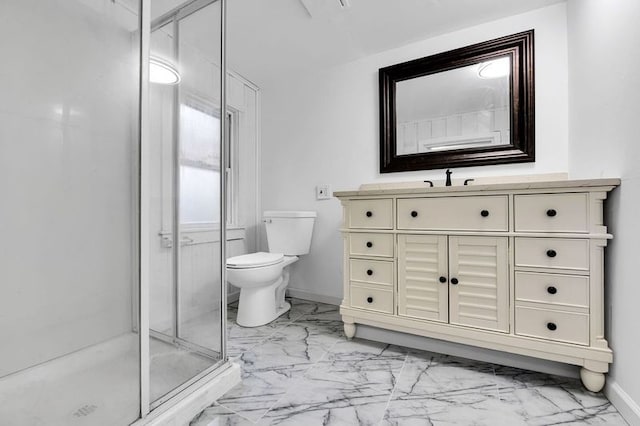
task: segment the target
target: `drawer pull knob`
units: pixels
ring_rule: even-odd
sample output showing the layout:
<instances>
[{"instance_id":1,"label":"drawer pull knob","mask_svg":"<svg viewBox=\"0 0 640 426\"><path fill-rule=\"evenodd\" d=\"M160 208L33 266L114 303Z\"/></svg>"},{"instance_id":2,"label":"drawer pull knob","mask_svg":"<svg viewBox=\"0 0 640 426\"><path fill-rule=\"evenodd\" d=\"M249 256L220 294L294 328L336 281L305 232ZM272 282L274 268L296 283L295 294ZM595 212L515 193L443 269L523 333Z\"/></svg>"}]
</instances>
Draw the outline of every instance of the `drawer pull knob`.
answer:
<instances>
[{"instance_id":1,"label":"drawer pull knob","mask_svg":"<svg viewBox=\"0 0 640 426\"><path fill-rule=\"evenodd\" d=\"M553 286L549 286L548 288L547 286L547 292L552 295L557 293L557 288Z\"/></svg>"},{"instance_id":2,"label":"drawer pull knob","mask_svg":"<svg viewBox=\"0 0 640 426\"><path fill-rule=\"evenodd\" d=\"M369 241L369 242L366 243L366 247L371 248L373 247L373 243Z\"/></svg>"},{"instance_id":3,"label":"drawer pull knob","mask_svg":"<svg viewBox=\"0 0 640 426\"><path fill-rule=\"evenodd\" d=\"M555 331L557 329L557 325L554 323L550 322L546 324L548 325L547 326L548 330L553 331Z\"/></svg>"},{"instance_id":4,"label":"drawer pull knob","mask_svg":"<svg viewBox=\"0 0 640 426\"><path fill-rule=\"evenodd\" d=\"M489 211L487 210L482 210L481 212L481 216L484 217L488 217L489 215Z\"/></svg>"},{"instance_id":5,"label":"drawer pull knob","mask_svg":"<svg viewBox=\"0 0 640 426\"><path fill-rule=\"evenodd\" d=\"M557 215L557 211L554 209L550 209L546 211L547 216L550 217L555 217Z\"/></svg>"},{"instance_id":6,"label":"drawer pull knob","mask_svg":"<svg viewBox=\"0 0 640 426\"><path fill-rule=\"evenodd\" d=\"M546 255L551 258L557 257L556 256L557 254L555 250L551 249L549 250L547 250Z\"/></svg>"},{"instance_id":7,"label":"drawer pull knob","mask_svg":"<svg viewBox=\"0 0 640 426\"><path fill-rule=\"evenodd\" d=\"M372 211L367 211L366 214L367 217L372 217L373 214Z\"/></svg>"},{"instance_id":8,"label":"drawer pull knob","mask_svg":"<svg viewBox=\"0 0 640 426\"><path fill-rule=\"evenodd\" d=\"M366 271L367 275L371 276L372 274L373 276L373 270L369 269Z\"/></svg>"},{"instance_id":9,"label":"drawer pull knob","mask_svg":"<svg viewBox=\"0 0 640 426\"><path fill-rule=\"evenodd\" d=\"M443 276L439 277L440 284L441 283L445 283L447 281L446 277Z\"/></svg>"},{"instance_id":10,"label":"drawer pull knob","mask_svg":"<svg viewBox=\"0 0 640 426\"><path fill-rule=\"evenodd\" d=\"M373 303L373 297L368 297L367 300L368 303Z\"/></svg>"},{"instance_id":11,"label":"drawer pull knob","mask_svg":"<svg viewBox=\"0 0 640 426\"><path fill-rule=\"evenodd\" d=\"M414 218L418 216L418 212L416 211L412 211L411 214L412 217Z\"/></svg>"},{"instance_id":12,"label":"drawer pull knob","mask_svg":"<svg viewBox=\"0 0 640 426\"><path fill-rule=\"evenodd\" d=\"M457 278L452 278L451 280L451 284L456 285L457 285L459 281L458 280Z\"/></svg>"}]
</instances>

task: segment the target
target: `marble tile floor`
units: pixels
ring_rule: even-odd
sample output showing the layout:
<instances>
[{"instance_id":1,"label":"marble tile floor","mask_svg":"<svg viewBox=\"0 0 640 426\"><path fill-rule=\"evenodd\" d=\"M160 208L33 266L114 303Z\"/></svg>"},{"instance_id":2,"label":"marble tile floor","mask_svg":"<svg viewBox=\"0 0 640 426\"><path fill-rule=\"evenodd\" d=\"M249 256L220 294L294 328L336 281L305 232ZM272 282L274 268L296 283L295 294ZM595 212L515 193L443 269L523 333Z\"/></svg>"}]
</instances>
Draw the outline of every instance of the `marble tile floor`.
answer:
<instances>
[{"instance_id":1,"label":"marble tile floor","mask_svg":"<svg viewBox=\"0 0 640 426\"><path fill-rule=\"evenodd\" d=\"M319 425L550 425L627 425L622 417L601 393L595 394L584 389L579 380L555 376L358 339L348 341L344 336L337 306L292 299L292 311L268 325L255 328L241 328L235 322L236 310L233 305L229 308L228 345L230 353L242 366L243 382L191 421L191 426L272 425L312 426Z\"/></svg>"}]
</instances>

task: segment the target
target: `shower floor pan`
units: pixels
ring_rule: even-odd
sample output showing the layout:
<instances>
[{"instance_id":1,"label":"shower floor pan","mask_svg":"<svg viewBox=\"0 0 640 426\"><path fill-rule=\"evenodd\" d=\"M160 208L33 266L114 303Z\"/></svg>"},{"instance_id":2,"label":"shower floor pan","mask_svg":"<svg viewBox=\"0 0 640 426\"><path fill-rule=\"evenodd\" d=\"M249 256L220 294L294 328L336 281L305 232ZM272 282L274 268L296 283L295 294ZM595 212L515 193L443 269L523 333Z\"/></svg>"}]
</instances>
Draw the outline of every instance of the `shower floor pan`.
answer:
<instances>
[{"instance_id":1,"label":"shower floor pan","mask_svg":"<svg viewBox=\"0 0 640 426\"><path fill-rule=\"evenodd\" d=\"M140 411L139 394L139 377L138 334L130 333L10 375L0 378L0 423L15 426L31 426L44 425L51 426L128 425L137 419ZM154 400L211 366L216 361L152 338L150 344L151 372L150 397Z\"/></svg>"}]
</instances>

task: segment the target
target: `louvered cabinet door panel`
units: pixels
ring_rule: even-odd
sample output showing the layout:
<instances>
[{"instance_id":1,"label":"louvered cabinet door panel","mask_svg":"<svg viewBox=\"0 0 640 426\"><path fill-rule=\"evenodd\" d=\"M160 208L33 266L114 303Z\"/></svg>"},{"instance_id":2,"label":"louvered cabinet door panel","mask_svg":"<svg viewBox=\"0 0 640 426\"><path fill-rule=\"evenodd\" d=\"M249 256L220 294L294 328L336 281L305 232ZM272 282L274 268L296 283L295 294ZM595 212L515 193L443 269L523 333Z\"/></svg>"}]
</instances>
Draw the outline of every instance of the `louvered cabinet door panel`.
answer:
<instances>
[{"instance_id":1,"label":"louvered cabinet door panel","mask_svg":"<svg viewBox=\"0 0 640 426\"><path fill-rule=\"evenodd\" d=\"M508 255L508 237L492 237L450 236L449 241L450 289L450 323L505 332L509 332L509 316Z\"/></svg>"},{"instance_id":2,"label":"louvered cabinet door panel","mask_svg":"<svg viewBox=\"0 0 640 426\"><path fill-rule=\"evenodd\" d=\"M447 277L447 236L417 235L398 235L398 313L403 316L447 322L448 318L448 294L447 283L440 282L440 277Z\"/></svg>"}]
</instances>

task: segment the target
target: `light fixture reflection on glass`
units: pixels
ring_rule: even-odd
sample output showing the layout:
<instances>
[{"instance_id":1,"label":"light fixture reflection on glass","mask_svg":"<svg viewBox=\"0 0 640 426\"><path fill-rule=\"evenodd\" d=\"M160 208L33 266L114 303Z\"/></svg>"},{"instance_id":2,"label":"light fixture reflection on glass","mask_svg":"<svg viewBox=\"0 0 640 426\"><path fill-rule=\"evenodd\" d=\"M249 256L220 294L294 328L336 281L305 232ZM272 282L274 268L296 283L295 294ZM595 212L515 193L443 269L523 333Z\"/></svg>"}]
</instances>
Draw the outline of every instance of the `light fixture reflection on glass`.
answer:
<instances>
[{"instance_id":1,"label":"light fixture reflection on glass","mask_svg":"<svg viewBox=\"0 0 640 426\"><path fill-rule=\"evenodd\" d=\"M180 75L176 69L170 64L157 58L150 58L149 78L151 83L163 84L168 85L173 85L179 83L181 79Z\"/></svg>"},{"instance_id":2,"label":"light fixture reflection on glass","mask_svg":"<svg viewBox=\"0 0 640 426\"><path fill-rule=\"evenodd\" d=\"M510 75L511 68L510 57L504 57L499 59L498 59L487 62L481 63L478 69L478 77L485 79L490 79L502 77Z\"/></svg>"}]
</instances>

